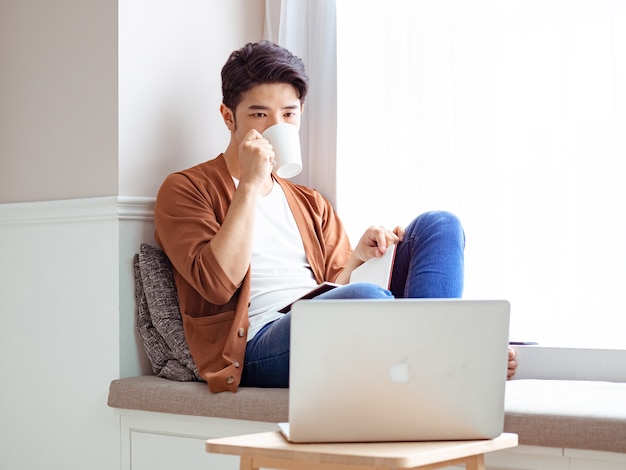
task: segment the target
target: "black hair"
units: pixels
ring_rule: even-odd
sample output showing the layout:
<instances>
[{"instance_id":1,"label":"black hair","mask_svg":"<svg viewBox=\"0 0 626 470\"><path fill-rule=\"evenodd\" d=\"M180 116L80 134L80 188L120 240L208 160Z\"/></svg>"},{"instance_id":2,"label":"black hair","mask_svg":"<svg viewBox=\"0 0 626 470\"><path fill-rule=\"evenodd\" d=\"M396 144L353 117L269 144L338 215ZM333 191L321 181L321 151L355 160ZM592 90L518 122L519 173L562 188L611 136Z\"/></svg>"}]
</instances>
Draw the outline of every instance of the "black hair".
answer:
<instances>
[{"instance_id":1,"label":"black hair","mask_svg":"<svg viewBox=\"0 0 626 470\"><path fill-rule=\"evenodd\" d=\"M269 83L285 83L290 84L296 89L299 100L303 105L308 89L309 80L306 74L304 62L287 50L269 41L262 41L255 43L249 43L240 49L235 51L230 55L221 72L222 84L223 104L234 111L242 99L242 94L259 85Z\"/></svg>"}]
</instances>

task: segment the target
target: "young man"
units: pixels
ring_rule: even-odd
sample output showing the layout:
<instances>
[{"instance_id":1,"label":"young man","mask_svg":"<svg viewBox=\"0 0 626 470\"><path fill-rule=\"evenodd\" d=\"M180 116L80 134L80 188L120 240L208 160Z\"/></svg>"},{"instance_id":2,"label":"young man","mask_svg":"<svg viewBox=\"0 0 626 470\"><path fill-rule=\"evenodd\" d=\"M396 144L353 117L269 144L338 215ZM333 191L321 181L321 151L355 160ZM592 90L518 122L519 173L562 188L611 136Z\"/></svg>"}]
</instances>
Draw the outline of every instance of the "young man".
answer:
<instances>
[{"instance_id":1,"label":"young man","mask_svg":"<svg viewBox=\"0 0 626 470\"><path fill-rule=\"evenodd\" d=\"M299 127L308 85L303 62L286 50L270 42L262 41L233 52L222 69L223 102L219 110L230 133L230 142L224 153L211 160L167 177L158 194L155 210L156 239L172 262L187 341L199 371L212 392L237 390L238 386L288 387L290 314L277 311L324 281L347 284L354 269L372 257L381 256L391 244L398 244L390 292L375 285L361 283L341 286L319 297L332 298L460 297L463 286L464 232L457 218L446 212L425 213L406 228L369 227L353 250L341 222L330 204L316 191L281 178L274 173L274 154L271 144L261 136L265 129L277 123L288 123Z\"/></svg>"}]
</instances>

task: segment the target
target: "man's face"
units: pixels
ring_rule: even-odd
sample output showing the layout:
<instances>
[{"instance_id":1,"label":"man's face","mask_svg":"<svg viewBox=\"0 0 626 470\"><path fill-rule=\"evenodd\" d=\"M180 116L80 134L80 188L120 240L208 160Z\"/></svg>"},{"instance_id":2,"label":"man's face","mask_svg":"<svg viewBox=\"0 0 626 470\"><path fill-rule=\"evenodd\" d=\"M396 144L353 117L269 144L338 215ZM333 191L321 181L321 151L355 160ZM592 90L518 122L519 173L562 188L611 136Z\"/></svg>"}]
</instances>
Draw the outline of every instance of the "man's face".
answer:
<instances>
[{"instance_id":1,"label":"man's face","mask_svg":"<svg viewBox=\"0 0 626 470\"><path fill-rule=\"evenodd\" d=\"M238 142L253 128L261 133L270 126L280 123L288 123L300 127L302 107L295 88L291 84L282 83L261 84L244 93L243 98L235 110L234 123L228 125L230 131L234 130Z\"/></svg>"}]
</instances>

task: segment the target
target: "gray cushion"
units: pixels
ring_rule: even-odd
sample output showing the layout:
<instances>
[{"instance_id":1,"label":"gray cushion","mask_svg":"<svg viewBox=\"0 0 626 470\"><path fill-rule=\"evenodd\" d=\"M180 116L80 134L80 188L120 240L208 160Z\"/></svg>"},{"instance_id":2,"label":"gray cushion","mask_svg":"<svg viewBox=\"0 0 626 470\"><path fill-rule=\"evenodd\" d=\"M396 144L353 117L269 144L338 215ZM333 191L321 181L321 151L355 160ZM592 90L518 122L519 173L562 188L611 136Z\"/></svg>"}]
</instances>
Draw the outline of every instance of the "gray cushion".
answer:
<instances>
[{"instance_id":1,"label":"gray cushion","mask_svg":"<svg viewBox=\"0 0 626 470\"><path fill-rule=\"evenodd\" d=\"M189 382L185 383L171 381L152 376L142 376L118 379L111 382L108 398L108 405L113 408L130 409L166 413L268 422L283 422L288 420L288 388L264 388L240 387L237 393L211 393L206 384Z\"/></svg>"},{"instance_id":2,"label":"gray cushion","mask_svg":"<svg viewBox=\"0 0 626 470\"><path fill-rule=\"evenodd\" d=\"M617 383L596 381L544 380L525 379L507 381L505 405L505 431L517 433L520 438L520 444L551 447L560 447L626 453L626 383Z\"/></svg>"},{"instance_id":3,"label":"gray cushion","mask_svg":"<svg viewBox=\"0 0 626 470\"><path fill-rule=\"evenodd\" d=\"M135 297L138 331L155 374L162 377L178 381L196 381L200 379L196 366L190 354L183 328L171 263L161 249L143 243L134 259L135 277Z\"/></svg>"}]
</instances>

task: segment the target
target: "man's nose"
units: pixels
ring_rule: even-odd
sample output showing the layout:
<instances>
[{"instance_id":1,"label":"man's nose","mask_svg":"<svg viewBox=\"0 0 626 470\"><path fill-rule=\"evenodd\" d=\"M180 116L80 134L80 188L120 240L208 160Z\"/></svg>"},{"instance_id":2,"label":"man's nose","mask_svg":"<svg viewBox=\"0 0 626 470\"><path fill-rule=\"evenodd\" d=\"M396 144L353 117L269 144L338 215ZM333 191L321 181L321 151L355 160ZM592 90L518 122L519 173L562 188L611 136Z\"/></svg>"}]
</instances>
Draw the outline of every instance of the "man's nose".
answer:
<instances>
[{"instance_id":1,"label":"man's nose","mask_svg":"<svg viewBox=\"0 0 626 470\"><path fill-rule=\"evenodd\" d=\"M283 115L282 113L277 115L271 116L269 121L268 122L268 127L270 127L274 125L287 122L287 120Z\"/></svg>"}]
</instances>

